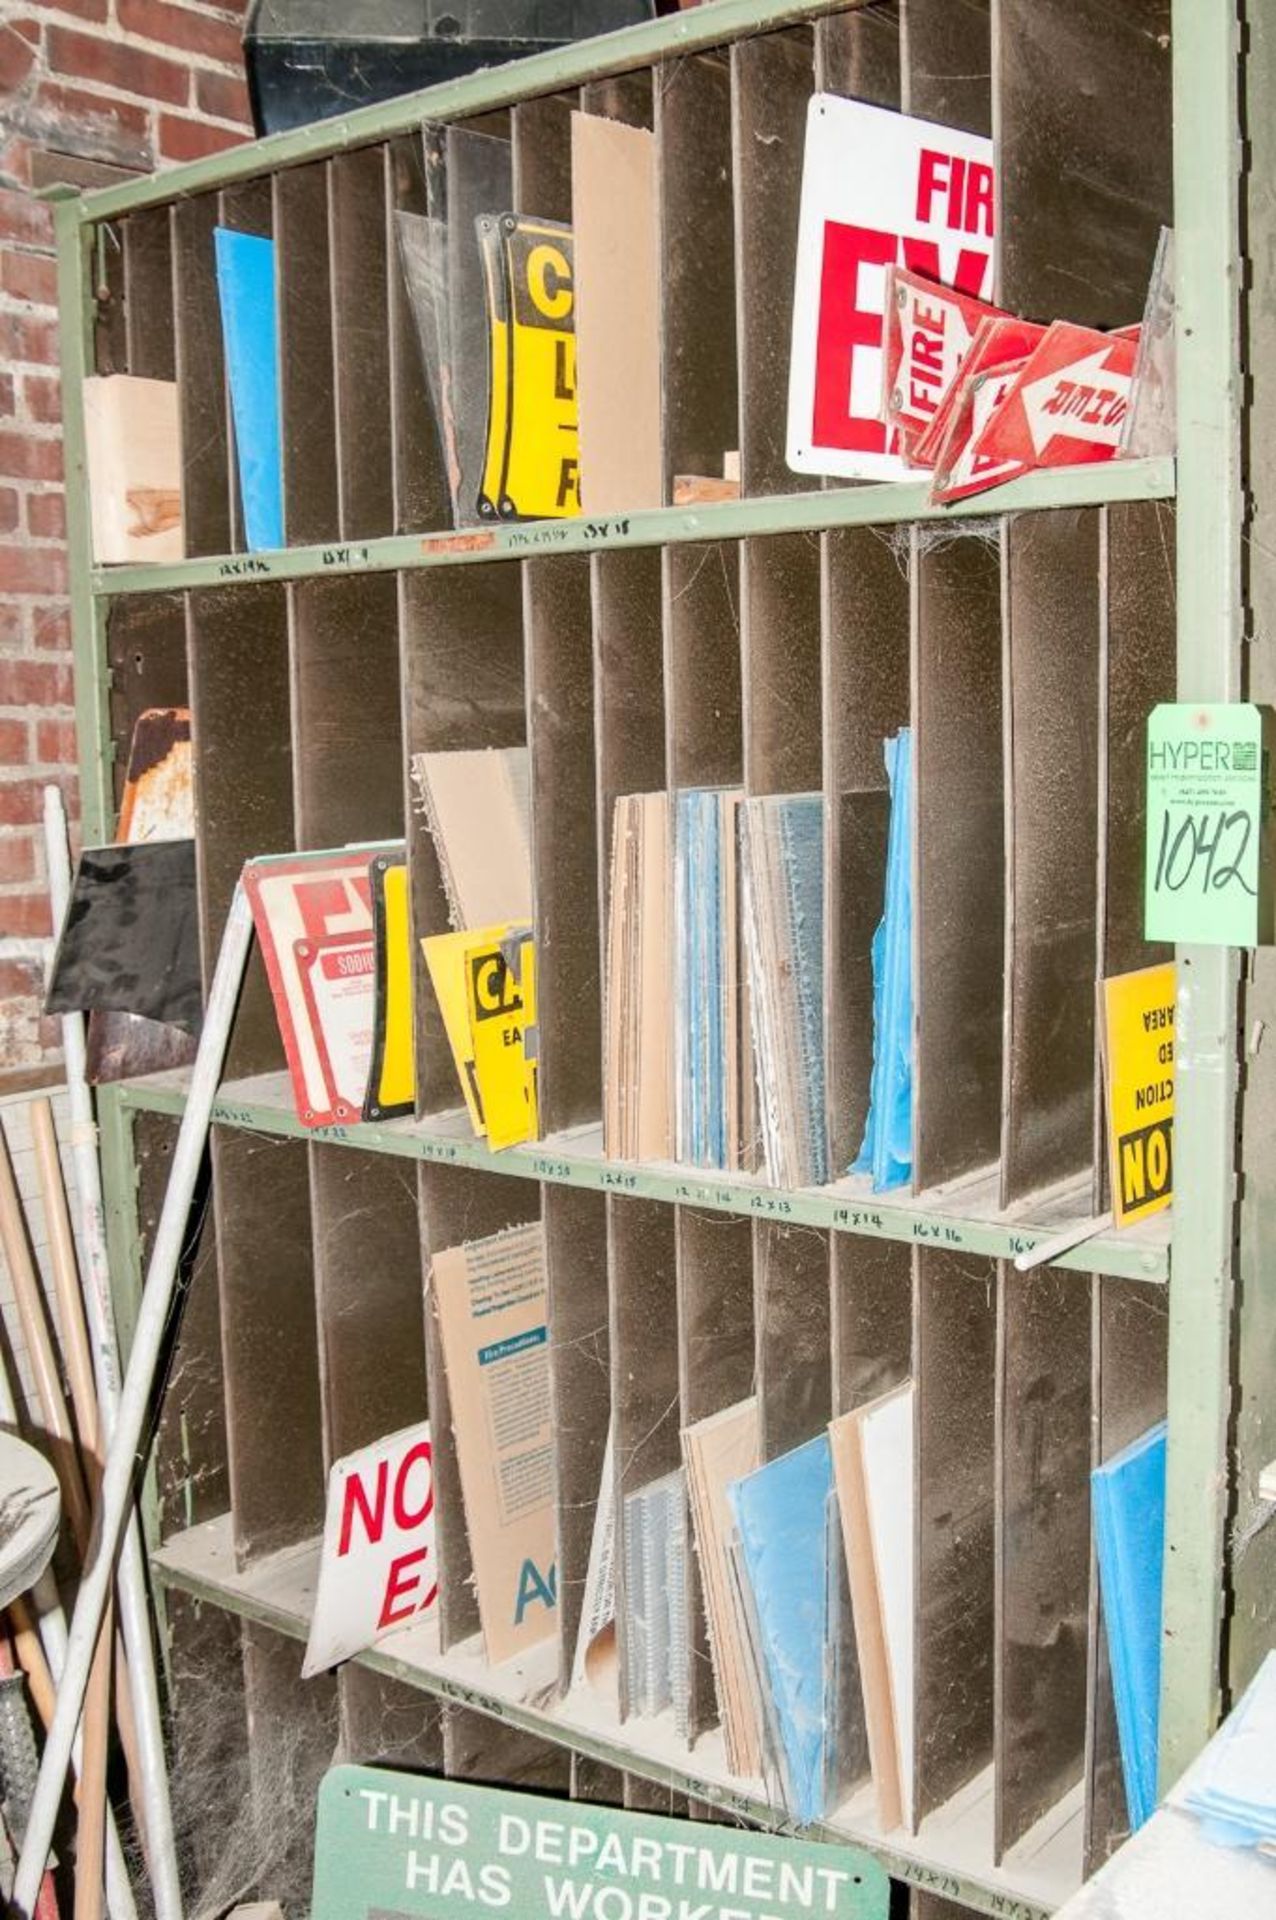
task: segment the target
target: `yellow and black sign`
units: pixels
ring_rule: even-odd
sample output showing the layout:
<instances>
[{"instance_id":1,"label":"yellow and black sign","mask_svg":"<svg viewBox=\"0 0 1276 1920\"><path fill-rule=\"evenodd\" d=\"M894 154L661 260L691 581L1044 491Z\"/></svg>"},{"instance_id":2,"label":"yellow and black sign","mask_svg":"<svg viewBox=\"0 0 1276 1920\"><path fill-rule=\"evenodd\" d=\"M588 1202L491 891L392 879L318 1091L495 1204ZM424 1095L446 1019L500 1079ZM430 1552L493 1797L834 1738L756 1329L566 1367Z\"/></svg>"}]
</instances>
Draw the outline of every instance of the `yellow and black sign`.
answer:
<instances>
[{"instance_id":1,"label":"yellow and black sign","mask_svg":"<svg viewBox=\"0 0 1276 1920\"><path fill-rule=\"evenodd\" d=\"M404 853L375 857L369 869L375 952L375 1007L372 1058L362 1117L368 1121L413 1113L415 1096L413 1010L407 871Z\"/></svg>"},{"instance_id":2,"label":"yellow and black sign","mask_svg":"<svg viewBox=\"0 0 1276 1920\"><path fill-rule=\"evenodd\" d=\"M472 945L465 955L467 1005L475 1076L489 1144L494 1150L538 1138L537 1067L534 941L529 929L514 929L498 942Z\"/></svg>"},{"instance_id":3,"label":"yellow and black sign","mask_svg":"<svg viewBox=\"0 0 1276 1920\"><path fill-rule=\"evenodd\" d=\"M1167 1207L1172 1199L1176 972L1171 963L1105 979L1100 986L1101 1036L1107 1096L1106 1113L1113 1214L1118 1228Z\"/></svg>"},{"instance_id":4,"label":"yellow and black sign","mask_svg":"<svg viewBox=\"0 0 1276 1920\"><path fill-rule=\"evenodd\" d=\"M511 214L480 216L477 226L487 305L489 382L487 432L478 507L481 518L510 520L568 517L580 512L572 233L570 227Z\"/></svg>"}]
</instances>

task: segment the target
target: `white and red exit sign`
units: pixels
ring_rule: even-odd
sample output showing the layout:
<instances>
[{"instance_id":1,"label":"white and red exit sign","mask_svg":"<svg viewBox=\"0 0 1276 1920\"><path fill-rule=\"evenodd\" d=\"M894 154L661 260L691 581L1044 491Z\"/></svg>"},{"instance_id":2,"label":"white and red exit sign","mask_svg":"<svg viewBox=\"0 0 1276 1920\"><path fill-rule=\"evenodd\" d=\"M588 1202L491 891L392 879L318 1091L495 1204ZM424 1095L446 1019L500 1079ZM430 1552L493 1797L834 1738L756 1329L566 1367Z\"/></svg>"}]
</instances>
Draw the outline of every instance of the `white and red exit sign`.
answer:
<instances>
[{"instance_id":1,"label":"white and red exit sign","mask_svg":"<svg viewBox=\"0 0 1276 1920\"><path fill-rule=\"evenodd\" d=\"M901 478L911 470L889 445L882 413L882 354L886 269L895 264L987 299L993 290L996 199L992 141L833 95L814 95L808 112L795 284L787 439L787 462L794 472L872 479Z\"/></svg>"}]
</instances>

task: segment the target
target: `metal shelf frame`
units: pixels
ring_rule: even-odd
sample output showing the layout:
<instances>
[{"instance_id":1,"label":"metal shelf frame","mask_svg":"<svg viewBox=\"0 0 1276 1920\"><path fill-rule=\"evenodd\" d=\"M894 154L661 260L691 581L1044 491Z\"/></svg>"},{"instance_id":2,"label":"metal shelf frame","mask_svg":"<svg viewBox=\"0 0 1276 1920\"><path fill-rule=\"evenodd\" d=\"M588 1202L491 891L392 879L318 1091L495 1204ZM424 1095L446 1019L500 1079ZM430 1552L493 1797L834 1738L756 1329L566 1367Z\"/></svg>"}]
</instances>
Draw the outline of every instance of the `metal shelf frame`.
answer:
<instances>
[{"instance_id":1,"label":"metal shelf frame","mask_svg":"<svg viewBox=\"0 0 1276 1920\"><path fill-rule=\"evenodd\" d=\"M865 524L899 525L959 516L931 513L920 485L851 489L641 514L590 524L504 527L474 536L445 533L196 560L165 568L95 569L91 553L82 394L93 346L92 239L98 222L344 151L433 120L457 118L832 11L847 0L713 0L713 4L191 164L155 178L56 200L67 520L84 842L109 839L114 818L105 617L112 598L199 586L465 564L472 561ZM1211 702L1239 697L1244 619L1241 470L1239 9L1172 0L1179 436L1178 458L1033 477L977 503L965 517L1170 496L1177 500L1177 650L1179 698ZM1169 1253L1169 1468L1161 1723L1162 1784L1167 1790L1214 1730L1222 1695L1229 1475L1223 1470L1236 1389L1231 1353L1238 1110L1239 956L1221 949L1180 950L1176 1195ZM556 1141L501 1157L428 1125L348 1129L349 1144L426 1161L444 1159L542 1180L606 1188L613 1174L653 1198L764 1215L783 1202L797 1218L848 1231L907 1240L947 1213L871 1202L872 1221L835 1193L781 1196L750 1182L708 1184L673 1170L613 1170L596 1155ZM101 1088L98 1103L112 1260L126 1338L140 1285L132 1121L138 1111L179 1112L180 1084ZM1166 1251L1154 1241L1109 1235L1061 1264L1156 1281L1167 1275ZM920 1861L869 1840L893 1873L988 1910L1035 1920L1042 1909L1016 1901L991 1881L967 1874L951 1886L925 1880ZM281 1135L301 1133L284 1102L247 1087L226 1087L215 1116L222 1126ZM961 1216L957 1201L950 1225L965 1246L1008 1258L1037 1231ZM227 1587L159 1564L160 1580L291 1633L299 1629L231 1596ZM644 1771L643 1757L619 1738L592 1749L612 1763ZM452 1695L501 1718L509 1707L473 1687ZM400 1663L377 1654L366 1664L406 1678ZM765 1808L741 1805L742 1817L767 1819ZM680 1783L697 1795L706 1789L688 1773ZM413 1681L447 1693L441 1678Z\"/></svg>"}]
</instances>

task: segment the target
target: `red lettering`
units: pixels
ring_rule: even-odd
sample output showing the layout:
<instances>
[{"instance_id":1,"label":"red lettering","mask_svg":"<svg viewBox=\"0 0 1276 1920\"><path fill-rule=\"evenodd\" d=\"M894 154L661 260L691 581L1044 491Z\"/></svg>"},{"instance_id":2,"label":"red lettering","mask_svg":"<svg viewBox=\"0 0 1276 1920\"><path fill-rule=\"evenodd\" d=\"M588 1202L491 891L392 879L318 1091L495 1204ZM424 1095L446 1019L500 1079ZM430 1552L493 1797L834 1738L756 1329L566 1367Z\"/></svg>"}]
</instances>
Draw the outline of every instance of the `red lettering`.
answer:
<instances>
[{"instance_id":1,"label":"red lettering","mask_svg":"<svg viewBox=\"0 0 1276 1920\"><path fill-rule=\"evenodd\" d=\"M931 207L934 197L946 188L950 163L949 156L941 151L924 148L920 154L916 206L916 218L923 223L929 223L932 217Z\"/></svg>"},{"instance_id":2,"label":"red lettering","mask_svg":"<svg viewBox=\"0 0 1276 1920\"><path fill-rule=\"evenodd\" d=\"M990 257L987 251L963 247L959 252L957 270L949 283L960 291L977 296L981 295ZM941 272L938 244L932 240L905 237L902 244L904 263L909 269L933 280L942 281L945 277Z\"/></svg>"},{"instance_id":3,"label":"red lettering","mask_svg":"<svg viewBox=\"0 0 1276 1920\"><path fill-rule=\"evenodd\" d=\"M380 1539L384 1526L389 1464L383 1459L378 1465L374 1509L369 1503L363 1483L357 1474L350 1475L345 1484L341 1529L338 1548L338 1557L344 1556L350 1549L356 1506L360 1510L365 1534L369 1544L376 1544Z\"/></svg>"},{"instance_id":4,"label":"red lettering","mask_svg":"<svg viewBox=\"0 0 1276 1920\"><path fill-rule=\"evenodd\" d=\"M880 453L886 450L886 428L879 419L855 417L851 412L852 370L856 350L882 346L882 312L857 305L859 270L866 266L886 267L896 259L897 241L892 234L831 221L825 227L817 338L812 433L817 446Z\"/></svg>"},{"instance_id":5,"label":"red lettering","mask_svg":"<svg viewBox=\"0 0 1276 1920\"><path fill-rule=\"evenodd\" d=\"M966 232L981 232L991 239L994 232L994 175L992 167L982 162L970 161L967 174L965 209L963 225Z\"/></svg>"},{"instance_id":6,"label":"red lettering","mask_svg":"<svg viewBox=\"0 0 1276 1920\"><path fill-rule=\"evenodd\" d=\"M415 1444L404 1457L397 1471L394 1494L394 1516L397 1527L409 1531L423 1523L429 1516L433 1507L432 1451L430 1442L424 1440ZM407 1500L407 1484L412 1468L419 1461L425 1464L427 1471L424 1503L416 1513L409 1511Z\"/></svg>"},{"instance_id":7,"label":"red lettering","mask_svg":"<svg viewBox=\"0 0 1276 1920\"><path fill-rule=\"evenodd\" d=\"M378 1631L407 1619L416 1611L424 1611L432 1602L437 1592L437 1583L420 1602L411 1601L405 1605L398 1604L419 1589L421 1582L415 1574L405 1578L405 1570L419 1564L427 1558L430 1549L423 1547L393 1559L388 1571L382 1606L378 1622Z\"/></svg>"},{"instance_id":8,"label":"red lettering","mask_svg":"<svg viewBox=\"0 0 1276 1920\"><path fill-rule=\"evenodd\" d=\"M964 159L954 155L947 199L947 222L950 229L957 229L961 224L966 166Z\"/></svg>"}]
</instances>

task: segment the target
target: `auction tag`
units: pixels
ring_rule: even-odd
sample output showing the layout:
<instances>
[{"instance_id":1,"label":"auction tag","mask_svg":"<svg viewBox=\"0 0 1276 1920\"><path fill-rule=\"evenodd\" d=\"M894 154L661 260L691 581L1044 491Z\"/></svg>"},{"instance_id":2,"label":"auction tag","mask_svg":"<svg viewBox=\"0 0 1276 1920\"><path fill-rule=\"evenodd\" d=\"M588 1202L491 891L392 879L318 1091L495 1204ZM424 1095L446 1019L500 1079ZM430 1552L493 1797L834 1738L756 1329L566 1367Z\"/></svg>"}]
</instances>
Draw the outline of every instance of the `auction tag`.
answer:
<instances>
[{"instance_id":1,"label":"auction tag","mask_svg":"<svg viewBox=\"0 0 1276 1920\"><path fill-rule=\"evenodd\" d=\"M1172 1197L1176 978L1173 962L1105 979L1099 984L1101 1052L1106 1086L1106 1123L1113 1215L1118 1228L1167 1207Z\"/></svg>"},{"instance_id":2,"label":"auction tag","mask_svg":"<svg viewBox=\"0 0 1276 1920\"><path fill-rule=\"evenodd\" d=\"M1185 943L1253 947L1273 940L1271 820L1271 708L1241 704L1164 704L1154 709L1148 722L1145 932L1148 939Z\"/></svg>"},{"instance_id":3,"label":"auction tag","mask_svg":"<svg viewBox=\"0 0 1276 1920\"><path fill-rule=\"evenodd\" d=\"M378 1768L341 1765L327 1772L319 1791L311 1920L439 1920L497 1910L523 1920L887 1920L891 1886L882 1864L860 1847L780 1837L732 1824L705 1824Z\"/></svg>"},{"instance_id":4,"label":"auction tag","mask_svg":"<svg viewBox=\"0 0 1276 1920\"><path fill-rule=\"evenodd\" d=\"M438 1594L434 1536L434 1475L429 1422L402 1430L333 1463L330 1474L316 1598L301 1677L324 1671L433 1610Z\"/></svg>"},{"instance_id":5,"label":"auction tag","mask_svg":"<svg viewBox=\"0 0 1276 1920\"><path fill-rule=\"evenodd\" d=\"M791 470L853 478L905 478L911 469L890 445L882 411L886 268L897 265L979 299L992 287L995 210L993 142L983 138L829 94L817 94L808 109L795 280L786 455Z\"/></svg>"},{"instance_id":6,"label":"auction tag","mask_svg":"<svg viewBox=\"0 0 1276 1920\"><path fill-rule=\"evenodd\" d=\"M246 863L244 880L267 973L291 1078L297 1114L303 1125L312 1128L361 1118L371 1059L375 1013L375 950L368 863L376 854L396 849L374 847L264 858Z\"/></svg>"}]
</instances>

